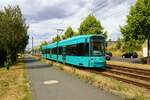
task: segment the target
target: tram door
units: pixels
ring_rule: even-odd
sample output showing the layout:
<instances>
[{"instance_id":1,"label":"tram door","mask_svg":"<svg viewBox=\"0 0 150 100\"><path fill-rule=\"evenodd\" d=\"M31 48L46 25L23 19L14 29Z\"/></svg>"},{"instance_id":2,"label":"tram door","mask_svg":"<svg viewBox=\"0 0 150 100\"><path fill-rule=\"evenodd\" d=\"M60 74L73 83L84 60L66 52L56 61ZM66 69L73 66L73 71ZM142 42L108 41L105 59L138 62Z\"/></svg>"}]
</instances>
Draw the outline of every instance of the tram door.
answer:
<instances>
[{"instance_id":1,"label":"tram door","mask_svg":"<svg viewBox=\"0 0 150 100\"><path fill-rule=\"evenodd\" d=\"M66 63L66 47L63 47L62 53L62 57L63 63Z\"/></svg>"}]
</instances>

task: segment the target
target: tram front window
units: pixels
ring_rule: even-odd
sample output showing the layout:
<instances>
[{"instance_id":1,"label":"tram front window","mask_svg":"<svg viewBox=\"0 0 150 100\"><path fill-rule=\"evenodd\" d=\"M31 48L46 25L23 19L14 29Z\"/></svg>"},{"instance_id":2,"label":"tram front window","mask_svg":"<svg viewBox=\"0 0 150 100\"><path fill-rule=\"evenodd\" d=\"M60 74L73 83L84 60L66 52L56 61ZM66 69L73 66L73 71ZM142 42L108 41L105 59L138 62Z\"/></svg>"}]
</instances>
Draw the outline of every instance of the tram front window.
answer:
<instances>
[{"instance_id":1,"label":"tram front window","mask_svg":"<svg viewBox=\"0 0 150 100\"><path fill-rule=\"evenodd\" d=\"M93 38L92 41L92 51L91 49L92 53L91 51L92 56L104 56L104 49L105 51L104 44L104 39L100 38Z\"/></svg>"}]
</instances>

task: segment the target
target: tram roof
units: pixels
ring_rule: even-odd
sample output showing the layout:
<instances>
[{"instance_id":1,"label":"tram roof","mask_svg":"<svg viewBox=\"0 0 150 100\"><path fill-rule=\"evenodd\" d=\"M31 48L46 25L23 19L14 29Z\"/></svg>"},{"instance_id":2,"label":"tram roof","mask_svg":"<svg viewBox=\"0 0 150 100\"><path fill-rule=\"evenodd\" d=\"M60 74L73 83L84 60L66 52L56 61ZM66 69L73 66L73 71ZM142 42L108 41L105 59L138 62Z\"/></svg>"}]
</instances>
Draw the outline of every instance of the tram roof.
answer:
<instances>
[{"instance_id":1,"label":"tram roof","mask_svg":"<svg viewBox=\"0 0 150 100\"><path fill-rule=\"evenodd\" d=\"M58 42L53 43L47 44L49 45L45 45L44 44L43 49L49 48L53 48L57 46L57 43L58 43L58 46L60 46L72 44L76 44L78 42L74 40L78 40L79 43L83 41L85 41L85 39L93 36L100 36L105 37L103 35L99 34L89 34L87 35L80 35L69 38ZM75 43L71 43L72 41L77 42Z\"/></svg>"}]
</instances>

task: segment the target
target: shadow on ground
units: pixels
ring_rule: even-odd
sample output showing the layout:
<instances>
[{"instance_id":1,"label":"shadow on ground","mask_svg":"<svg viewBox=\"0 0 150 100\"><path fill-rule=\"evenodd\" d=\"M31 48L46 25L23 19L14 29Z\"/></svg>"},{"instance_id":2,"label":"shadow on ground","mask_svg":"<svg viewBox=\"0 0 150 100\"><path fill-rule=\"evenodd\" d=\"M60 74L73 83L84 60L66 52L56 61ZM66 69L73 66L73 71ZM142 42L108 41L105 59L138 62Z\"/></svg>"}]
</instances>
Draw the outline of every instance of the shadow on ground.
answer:
<instances>
[{"instance_id":1,"label":"shadow on ground","mask_svg":"<svg viewBox=\"0 0 150 100\"><path fill-rule=\"evenodd\" d=\"M26 63L27 67L25 68L30 69L37 69L46 68L53 67L45 63L41 63L40 60L39 60L32 58L25 58L24 61Z\"/></svg>"},{"instance_id":2,"label":"shadow on ground","mask_svg":"<svg viewBox=\"0 0 150 100\"><path fill-rule=\"evenodd\" d=\"M41 61L33 58L25 58L24 61L26 63L32 63L34 62Z\"/></svg>"},{"instance_id":3,"label":"shadow on ground","mask_svg":"<svg viewBox=\"0 0 150 100\"><path fill-rule=\"evenodd\" d=\"M53 66L42 64L38 64L40 65L35 65L34 67L34 65L26 67L28 69L38 69L49 68Z\"/></svg>"}]
</instances>

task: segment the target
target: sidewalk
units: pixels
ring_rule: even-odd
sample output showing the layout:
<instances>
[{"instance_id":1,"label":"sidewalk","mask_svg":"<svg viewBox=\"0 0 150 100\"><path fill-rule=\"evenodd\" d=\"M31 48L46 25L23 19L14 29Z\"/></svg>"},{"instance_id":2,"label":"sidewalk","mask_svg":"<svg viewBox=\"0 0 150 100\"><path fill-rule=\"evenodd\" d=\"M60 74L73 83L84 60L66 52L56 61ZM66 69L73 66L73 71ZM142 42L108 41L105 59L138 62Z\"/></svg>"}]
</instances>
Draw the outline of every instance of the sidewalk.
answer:
<instances>
[{"instance_id":1,"label":"sidewalk","mask_svg":"<svg viewBox=\"0 0 150 100\"><path fill-rule=\"evenodd\" d=\"M44 63L34 59L32 57L26 56L25 58L25 62L28 70L29 78L31 82L32 91L33 96L33 100L121 100L121 98L94 87L90 85L85 83L77 78L66 73L62 71L55 69L55 68Z\"/></svg>"}]
</instances>

